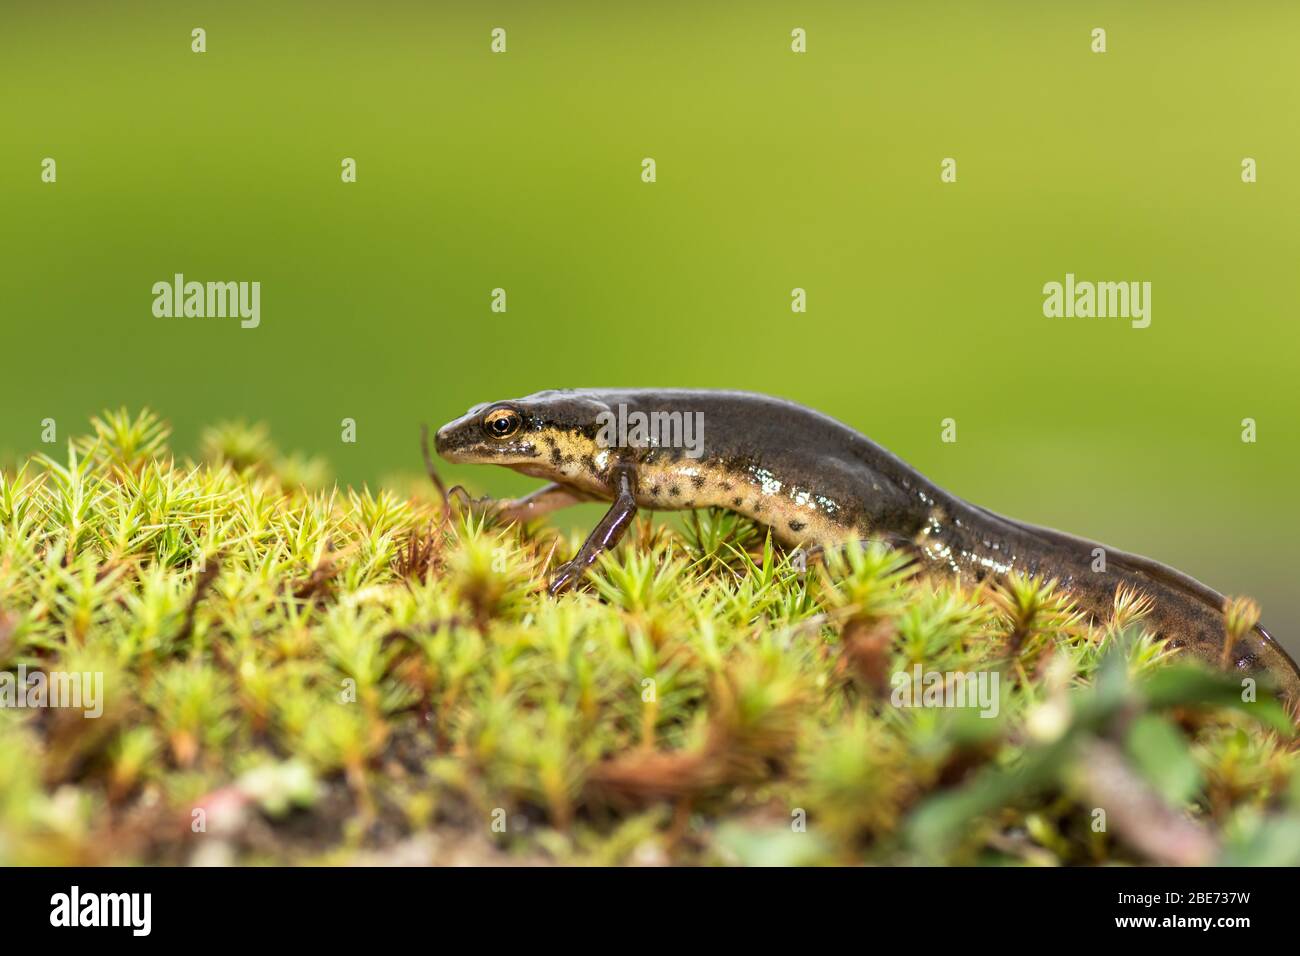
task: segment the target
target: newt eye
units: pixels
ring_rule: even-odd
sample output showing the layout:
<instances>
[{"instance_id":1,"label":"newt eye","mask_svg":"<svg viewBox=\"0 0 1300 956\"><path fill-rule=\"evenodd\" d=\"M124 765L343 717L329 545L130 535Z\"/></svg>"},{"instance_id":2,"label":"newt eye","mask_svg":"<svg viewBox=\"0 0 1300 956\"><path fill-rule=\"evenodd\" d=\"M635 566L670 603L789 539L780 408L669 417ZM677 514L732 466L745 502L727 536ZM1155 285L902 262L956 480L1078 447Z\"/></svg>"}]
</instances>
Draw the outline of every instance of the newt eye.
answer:
<instances>
[{"instance_id":1,"label":"newt eye","mask_svg":"<svg viewBox=\"0 0 1300 956\"><path fill-rule=\"evenodd\" d=\"M488 413L483 420L483 426L488 435L496 439L505 439L514 434L519 428L522 422L521 416L512 408L498 408Z\"/></svg>"}]
</instances>

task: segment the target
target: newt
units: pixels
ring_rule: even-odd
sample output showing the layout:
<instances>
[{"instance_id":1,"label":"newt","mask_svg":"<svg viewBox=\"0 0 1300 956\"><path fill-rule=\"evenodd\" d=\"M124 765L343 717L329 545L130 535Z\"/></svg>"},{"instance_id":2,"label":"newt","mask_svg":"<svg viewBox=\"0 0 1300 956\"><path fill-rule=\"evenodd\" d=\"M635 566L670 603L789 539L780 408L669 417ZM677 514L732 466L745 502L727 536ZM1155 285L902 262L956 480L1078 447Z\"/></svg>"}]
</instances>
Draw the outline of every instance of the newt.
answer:
<instances>
[{"instance_id":1,"label":"newt","mask_svg":"<svg viewBox=\"0 0 1300 956\"><path fill-rule=\"evenodd\" d=\"M1069 534L1002 516L947 492L878 444L830 416L782 399L732 390L546 390L524 398L480 404L436 432L436 449L447 461L498 464L551 483L526 497L500 504L502 516L524 522L581 501L606 501L612 504L572 559L558 568L548 587L554 595L578 582L601 553L615 546L639 510L727 509L768 527L785 547L828 547L854 540L879 539L908 551L924 568L968 581L1002 580L1014 572L1051 579L1091 618L1102 621L1112 611L1118 587L1133 589L1152 600L1147 622L1168 644L1216 665L1225 658L1225 597L1189 576L1156 561ZM1300 701L1300 668L1262 626L1255 626L1228 650L1228 662L1241 673L1265 677L1289 701ZM1105 557L1105 571L1093 571L1099 548Z\"/></svg>"}]
</instances>

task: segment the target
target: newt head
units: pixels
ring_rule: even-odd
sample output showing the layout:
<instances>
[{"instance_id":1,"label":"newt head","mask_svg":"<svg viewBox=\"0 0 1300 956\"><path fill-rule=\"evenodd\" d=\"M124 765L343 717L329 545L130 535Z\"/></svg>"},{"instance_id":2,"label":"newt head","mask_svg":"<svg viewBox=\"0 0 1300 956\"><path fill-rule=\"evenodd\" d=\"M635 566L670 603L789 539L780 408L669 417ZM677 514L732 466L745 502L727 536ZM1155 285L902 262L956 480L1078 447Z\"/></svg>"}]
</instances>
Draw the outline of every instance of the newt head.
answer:
<instances>
[{"instance_id":1,"label":"newt head","mask_svg":"<svg viewBox=\"0 0 1300 956\"><path fill-rule=\"evenodd\" d=\"M580 487L598 486L604 489L604 474L610 462L609 449L598 444L598 416L607 410L606 404L588 394L570 391L545 391L523 398L480 404L438 430L435 441L437 453L450 462L494 464L509 467L524 474Z\"/></svg>"}]
</instances>

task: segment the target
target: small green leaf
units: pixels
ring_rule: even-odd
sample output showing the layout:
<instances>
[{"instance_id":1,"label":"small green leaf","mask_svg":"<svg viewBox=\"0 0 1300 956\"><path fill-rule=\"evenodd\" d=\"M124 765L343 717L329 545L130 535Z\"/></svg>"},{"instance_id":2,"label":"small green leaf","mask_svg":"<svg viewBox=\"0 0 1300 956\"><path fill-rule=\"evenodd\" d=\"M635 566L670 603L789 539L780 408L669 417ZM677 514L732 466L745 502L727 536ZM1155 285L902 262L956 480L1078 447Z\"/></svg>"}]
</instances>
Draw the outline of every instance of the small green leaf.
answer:
<instances>
[{"instance_id":1,"label":"small green leaf","mask_svg":"<svg viewBox=\"0 0 1300 956\"><path fill-rule=\"evenodd\" d=\"M969 783L958 789L941 793L925 801L909 818L906 829L909 842L924 855L937 857L957 843L973 822L1003 806L1029 798L1060 778L1074 745L1074 736L1067 734L1063 739L1029 752L1021 762L1011 769L987 767Z\"/></svg>"},{"instance_id":2,"label":"small green leaf","mask_svg":"<svg viewBox=\"0 0 1300 956\"><path fill-rule=\"evenodd\" d=\"M1263 724L1277 731L1289 739L1294 733L1293 723L1284 708L1261 687L1257 699L1245 701L1239 680L1230 674L1217 673L1195 665L1175 664L1154 672L1140 685L1150 707L1155 710L1177 706L1200 707L1228 707L1248 715Z\"/></svg>"},{"instance_id":3,"label":"small green leaf","mask_svg":"<svg viewBox=\"0 0 1300 956\"><path fill-rule=\"evenodd\" d=\"M758 867L781 867L814 865L827 859L829 849L815 834L808 832L797 832L787 826L755 828L729 822L718 829L717 842L743 865Z\"/></svg>"},{"instance_id":4,"label":"small green leaf","mask_svg":"<svg viewBox=\"0 0 1300 956\"><path fill-rule=\"evenodd\" d=\"M1134 721L1125 740L1128 753L1139 770L1164 798L1175 805L1183 804L1201 789L1203 782L1201 772L1192 755L1183 736L1172 722L1158 715L1146 714Z\"/></svg>"},{"instance_id":5,"label":"small green leaf","mask_svg":"<svg viewBox=\"0 0 1300 956\"><path fill-rule=\"evenodd\" d=\"M1262 866L1267 867L1300 866L1300 819L1293 817L1277 817L1267 820L1243 837L1227 846L1220 861L1222 866Z\"/></svg>"}]
</instances>

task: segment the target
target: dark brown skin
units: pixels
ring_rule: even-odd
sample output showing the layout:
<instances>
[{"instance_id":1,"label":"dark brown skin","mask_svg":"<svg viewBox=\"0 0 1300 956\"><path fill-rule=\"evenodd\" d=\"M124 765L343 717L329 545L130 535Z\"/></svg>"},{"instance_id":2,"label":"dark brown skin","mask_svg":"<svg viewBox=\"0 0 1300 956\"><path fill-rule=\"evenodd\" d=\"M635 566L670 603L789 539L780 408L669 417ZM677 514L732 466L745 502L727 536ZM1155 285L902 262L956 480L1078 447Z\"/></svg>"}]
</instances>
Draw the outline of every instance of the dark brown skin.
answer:
<instances>
[{"instance_id":1,"label":"dark brown skin","mask_svg":"<svg viewBox=\"0 0 1300 956\"><path fill-rule=\"evenodd\" d=\"M554 482L526 498L502 504L505 517L526 521L579 501L602 500L614 502L574 559L559 569L549 588L555 594L579 580L601 552L615 545L640 508L664 510L720 506L767 525L786 546L825 546L877 537L905 549L931 571L951 572L968 581L1003 578L1013 571L1055 580L1080 608L1101 621L1112 612L1117 588L1133 588L1154 601L1147 620L1160 636L1215 665L1224 659L1224 596L1186 575L1150 559L1108 548L1095 542L997 515L944 491L895 456L842 423L794 403L758 394L725 391L593 390L544 391L528 397L478 406L437 432L437 451L450 461L500 464ZM1260 677L1291 701L1300 701L1300 668L1262 627L1255 627L1230 649L1227 660L1240 672ZM606 427L607 422L637 422L639 412L652 427L646 434ZM1104 552L1105 571L1093 571L1099 551Z\"/></svg>"}]
</instances>

